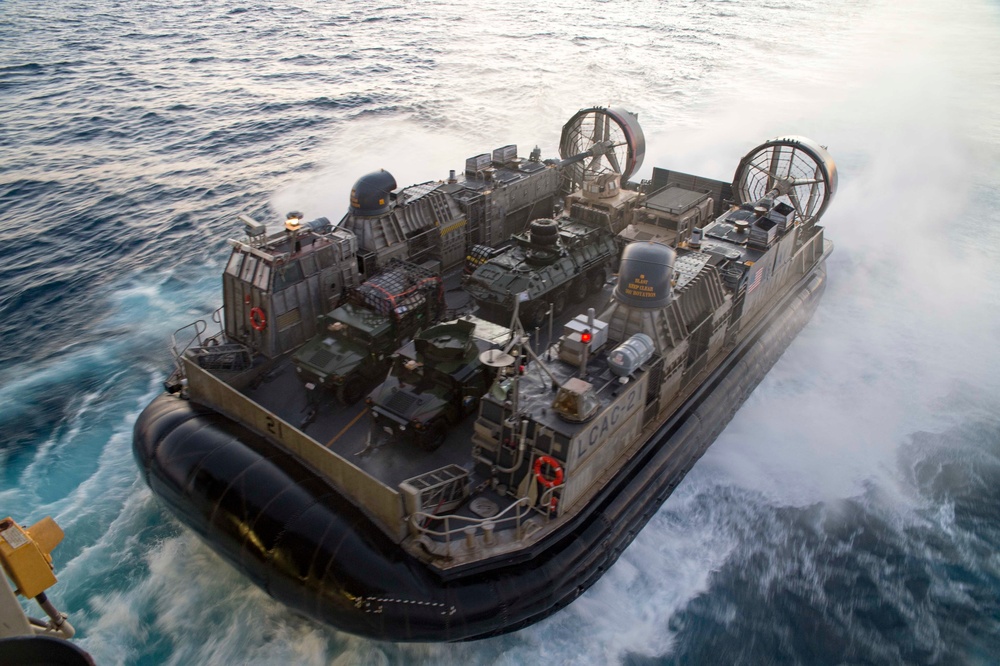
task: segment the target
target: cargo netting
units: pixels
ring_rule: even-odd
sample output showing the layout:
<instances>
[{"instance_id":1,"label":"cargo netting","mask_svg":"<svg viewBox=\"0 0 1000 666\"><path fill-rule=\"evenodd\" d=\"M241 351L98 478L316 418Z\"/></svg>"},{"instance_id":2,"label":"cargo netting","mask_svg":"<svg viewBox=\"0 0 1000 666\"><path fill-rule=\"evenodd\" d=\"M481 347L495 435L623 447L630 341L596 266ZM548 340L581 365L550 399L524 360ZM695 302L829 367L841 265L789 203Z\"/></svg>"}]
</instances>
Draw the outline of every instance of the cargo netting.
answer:
<instances>
[{"instance_id":1,"label":"cargo netting","mask_svg":"<svg viewBox=\"0 0 1000 666\"><path fill-rule=\"evenodd\" d=\"M350 302L383 315L401 318L411 313L426 312L433 317L439 315L444 303L443 285L440 276L425 268L397 260L388 263L386 268L349 293Z\"/></svg>"}]
</instances>

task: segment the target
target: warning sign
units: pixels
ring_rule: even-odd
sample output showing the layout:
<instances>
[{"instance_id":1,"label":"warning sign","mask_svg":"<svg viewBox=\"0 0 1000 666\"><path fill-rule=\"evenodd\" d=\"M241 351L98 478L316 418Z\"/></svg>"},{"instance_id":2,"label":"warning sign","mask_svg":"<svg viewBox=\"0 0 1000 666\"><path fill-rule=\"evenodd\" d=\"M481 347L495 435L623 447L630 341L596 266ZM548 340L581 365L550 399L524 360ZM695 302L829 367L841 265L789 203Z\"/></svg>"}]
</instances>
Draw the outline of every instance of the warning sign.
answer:
<instances>
[{"instance_id":1,"label":"warning sign","mask_svg":"<svg viewBox=\"0 0 1000 666\"><path fill-rule=\"evenodd\" d=\"M644 274L640 274L639 276L626 284L624 292L627 296L643 298L656 298L657 294L655 288L650 285Z\"/></svg>"}]
</instances>

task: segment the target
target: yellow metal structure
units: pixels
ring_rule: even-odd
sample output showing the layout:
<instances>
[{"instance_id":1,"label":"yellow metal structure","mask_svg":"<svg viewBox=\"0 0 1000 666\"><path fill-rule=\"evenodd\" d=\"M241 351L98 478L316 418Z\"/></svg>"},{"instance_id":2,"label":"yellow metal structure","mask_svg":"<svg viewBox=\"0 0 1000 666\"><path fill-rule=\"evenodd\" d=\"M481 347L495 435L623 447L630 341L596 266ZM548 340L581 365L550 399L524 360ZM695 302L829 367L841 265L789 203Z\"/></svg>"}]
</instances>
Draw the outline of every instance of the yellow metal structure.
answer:
<instances>
[{"instance_id":1,"label":"yellow metal structure","mask_svg":"<svg viewBox=\"0 0 1000 666\"><path fill-rule=\"evenodd\" d=\"M16 592L27 598L34 598L57 582L53 570L51 552L63 539L64 533L51 517L46 517L27 529L23 528L8 516L0 524L0 564L17 587Z\"/></svg>"}]
</instances>

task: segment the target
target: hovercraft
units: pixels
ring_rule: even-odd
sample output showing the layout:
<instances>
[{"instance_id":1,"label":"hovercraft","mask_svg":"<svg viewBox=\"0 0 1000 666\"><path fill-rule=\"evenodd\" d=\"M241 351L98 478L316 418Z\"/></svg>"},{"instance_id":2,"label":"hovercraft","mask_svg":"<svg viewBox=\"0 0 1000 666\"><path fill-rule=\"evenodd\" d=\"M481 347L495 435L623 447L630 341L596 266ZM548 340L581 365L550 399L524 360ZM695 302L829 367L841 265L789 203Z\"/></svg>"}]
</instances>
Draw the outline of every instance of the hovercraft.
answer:
<instances>
[{"instance_id":1,"label":"hovercraft","mask_svg":"<svg viewBox=\"0 0 1000 666\"><path fill-rule=\"evenodd\" d=\"M277 234L244 215L246 238L232 241L217 332L201 321L174 333L175 371L135 424L134 452L144 478L157 497L221 556L289 609L353 634L392 641L457 641L497 635L530 625L570 604L608 569L695 463L814 312L825 285L825 261L832 248L818 222L837 189L836 167L824 148L801 136L773 139L748 152L731 183L657 168L640 186L626 180L642 161L644 139L632 113L596 107L577 113L564 128L560 159L519 158L513 145L469 158L463 176L399 189L385 171L357 182L348 214L337 224L291 215ZM466 248L514 235L536 218L550 218L561 208L557 224L604 225L622 249L617 281L596 280L568 258L560 288L531 295L503 271L502 254L485 261L499 268L494 283L512 284L502 305L511 320L491 322L459 311L473 302L459 289L446 289L450 319L428 325L389 353L373 331L363 347L388 373L364 400L344 406L343 395L322 389L339 379L316 376L322 352L336 353L330 314L392 259L444 271L445 284L459 279ZM529 303L534 316L526 329L520 316L521 303ZM301 373L301 349L308 344L311 372ZM400 305L406 284L388 294Z\"/></svg>"}]
</instances>

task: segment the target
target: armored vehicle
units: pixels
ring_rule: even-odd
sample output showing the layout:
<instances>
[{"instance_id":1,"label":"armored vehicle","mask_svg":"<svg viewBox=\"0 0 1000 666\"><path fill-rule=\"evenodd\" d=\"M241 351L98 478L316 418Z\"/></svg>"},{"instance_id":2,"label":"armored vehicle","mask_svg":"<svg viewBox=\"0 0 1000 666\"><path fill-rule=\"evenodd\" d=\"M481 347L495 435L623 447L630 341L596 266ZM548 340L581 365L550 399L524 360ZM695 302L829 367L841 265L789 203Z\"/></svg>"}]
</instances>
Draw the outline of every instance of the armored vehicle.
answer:
<instances>
[{"instance_id":1,"label":"armored vehicle","mask_svg":"<svg viewBox=\"0 0 1000 666\"><path fill-rule=\"evenodd\" d=\"M571 179L581 177L580 187L565 197L565 214L555 219L540 219L530 222L525 233L511 235L509 248L492 250L473 245L467 257L464 286L476 302L483 318L500 323L510 323L515 301L519 302L519 317L529 329L541 326L548 312L559 317L567 303L579 303L590 293L598 291L615 269L623 242L616 238L638 214L637 207L646 200L637 187L623 188L616 160L609 156L609 166L603 170L599 168L597 158L567 166ZM598 136L607 131L608 119L599 121L594 130Z\"/></svg>"},{"instance_id":2,"label":"armored vehicle","mask_svg":"<svg viewBox=\"0 0 1000 666\"><path fill-rule=\"evenodd\" d=\"M394 355L390 372L385 381L370 394L368 399L374 424L391 437L413 443L428 451L436 450L443 442L450 427L477 409L480 398L492 382L496 370L481 362L480 354L496 346L495 332L492 340L489 335L495 328L481 321L482 332L477 336L477 324L471 317L431 327L417 335Z\"/></svg>"},{"instance_id":3,"label":"armored vehicle","mask_svg":"<svg viewBox=\"0 0 1000 666\"><path fill-rule=\"evenodd\" d=\"M358 287L349 292L348 303L320 317L319 333L296 351L293 356L296 371L308 390L313 391L321 387L333 392L343 404L352 404L361 398L374 381L383 377L389 365L392 353L418 330L437 322L446 309L441 277L422 267L395 260L387 267Z\"/></svg>"},{"instance_id":4,"label":"armored vehicle","mask_svg":"<svg viewBox=\"0 0 1000 666\"><path fill-rule=\"evenodd\" d=\"M344 409L319 409L312 423L296 426L311 398L288 359L310 336L294 342L296 317L329 311L329 254L336 246L334 233L321 229L236 243L224 284L224 330L209 332L203 322L175 334L176 380L141 413L135 426L133 450L143 478L156 496L232 565L289 608L351 633L392 641L470 640L520 629L561 610L602 577L710 445L818 307L824 289L830 244L820 221L838 186L836 168L826 149L800 136L766 141L746 154L729 183L706 177L691 180L655 168L650 193L677 184L662 207L698 207L706 190L719 214L705 224L675 212L672 244L635 239L623 251L612 299L569 321L560 317L561 341L537 352L515 316L513 328L481 345L479 324L427 331L393 361L395 389L371 395L385 414L360 404ZM566 196L568 220L612 235L638 197L638 186L624 185L609 199L582 197L583 186L613 191L635 146L612 112L588 110L563 134L570 153L591 142L598 151L586 160L570 161L579 199ZM419 430L429 433L415 444L398 436ZM253 308L279 308L273 317L247 312ZM395 432L393 438L376 438L384 426Z\"/></svg>"},{"instance_id":5,"label":"armored vehicle","mask_svg":"<svg viewBox=\"0 0 1000 666\"><path fill-rule=\"evenodd\" d=\"M513 245L503 252L485 261L464 281L463 286L479 307L480 316L490 321L510 324L515 302L519 302L521 320L530 328L541 326L550 307L556 317L561 314L568 302L579 303L590 293L599 290L615 269L619 253L619 246L615 236L609 229L567 217L556 219L544 219L531 222L528 233L513 235Z\"/></svg>"},{"instance_id":6,"label":"armored vehicle","mask_svg":"<svg viewBox=\"0 0 1000 666\"><path fill-rule=\"evenodd\" d=\"M618 234L625 243L637 240L659 242L676 247L680 243L689 241L693 233L696 237L703 227L721 213L721 193L713 193L710 184L702 184L692 176L684 187L675 181L642 197L633 214L632 222Z\"/></svg>"}]
</instances>

